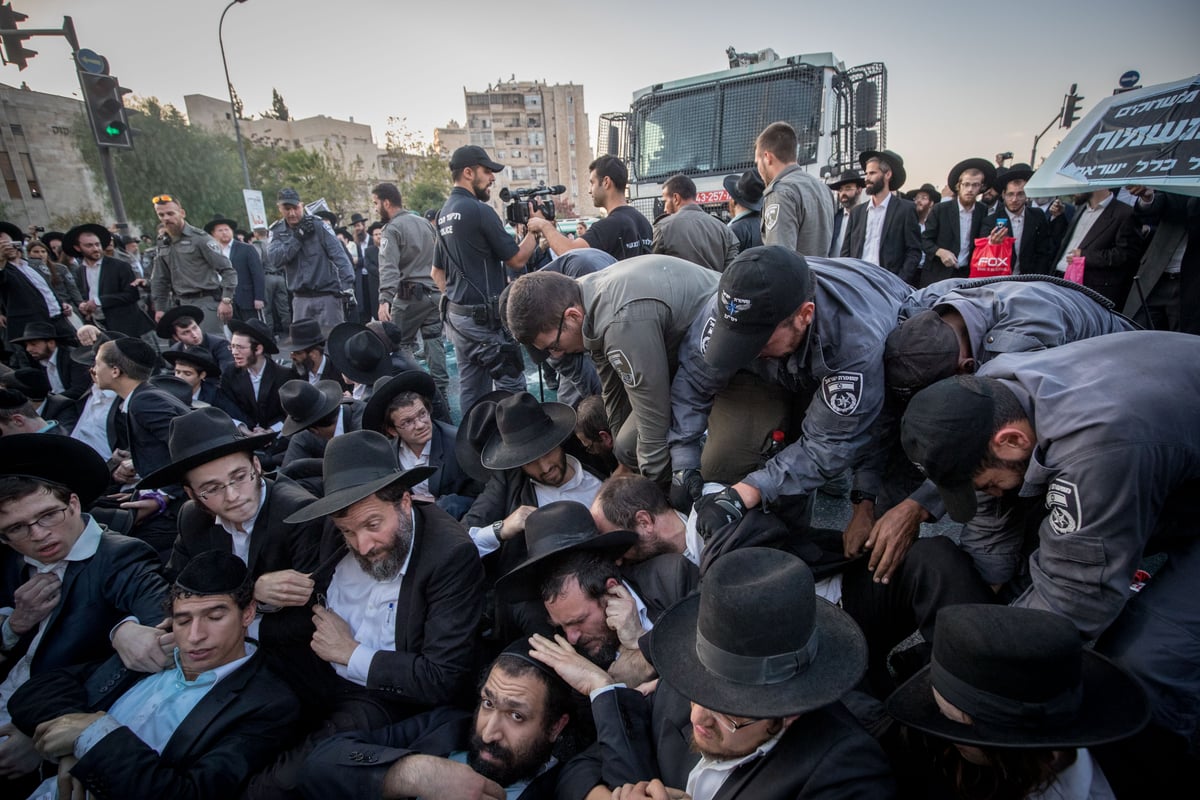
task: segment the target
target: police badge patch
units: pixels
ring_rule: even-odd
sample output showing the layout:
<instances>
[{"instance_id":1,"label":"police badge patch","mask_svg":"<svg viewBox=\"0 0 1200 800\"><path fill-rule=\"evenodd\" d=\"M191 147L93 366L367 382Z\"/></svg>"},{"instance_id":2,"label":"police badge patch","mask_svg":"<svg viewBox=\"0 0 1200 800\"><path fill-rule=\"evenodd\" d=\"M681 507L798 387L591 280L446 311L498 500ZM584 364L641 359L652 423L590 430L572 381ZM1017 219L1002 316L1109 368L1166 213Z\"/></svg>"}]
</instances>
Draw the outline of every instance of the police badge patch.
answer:
<instances>
[{"instance_id":1,"label":"police badge patch","mask_svg":"<svg viewBox=\"0 0 1200 800\"><path fill-rule=\"evenodd\" d=\"M1081 505L1077 485L1057 478L1049 487L1046 497L1046 505L1051 528L1059 535L1073 533L1079 530L1082 525Z\"/></svg>"},{"instance_id":2,"label":"police badge patch","mask_svg":"<svg viewBox=\"0 0 1200 800\"><path fill-rule=\"evenodd\" d=\"M769 231L774 229L778 221L780 206L776 203L765 208L762 213L763 217L765 230Z\"/></svg>"},{"instance_id":3,"label":"police badge patch","mask_svg":"<svg viewBox=\"0 0 1200 800\"><path fill-rule=\"evenodd\" d=\"M715 317L709 317L704 326L701 337L699 347L701 355L706 354L708 345L715 328Z\"/></svg>"},{"instance_id":4,"label":"police badge patch","mask_svg":"<svg viewBox=\"0 0 1200 800\"><path fill-rule=\"evenodd\" d=\"M221 253L221 249L220 245L211 239L206 242L206 246L211 250L217 253Z\"/></svg>"},{"instance_id":5,"label":"police badge patch","mask_svg":"<svg viewBox=\"0 0 1200 800\"><path fill-rule=\"evenodd\" d=\"M823 379L821 389L822 396L827 406L836 414L846 416L853 414L860 403L863 380L862 374L855 372L840 373L832 374Z\"/></svg>"},{"instance_id":6,"label":"police badge patch","mask_svg":"<svg viewBox=\"0 0 1200 800\"><path fill-rule=\"evenodd\" d=\"M637 380L630 362L622 350L618 349L606 351L606 356L610 364L617 373L625 385L631 387L636 386Z\"/></svg>"}]
</instances>

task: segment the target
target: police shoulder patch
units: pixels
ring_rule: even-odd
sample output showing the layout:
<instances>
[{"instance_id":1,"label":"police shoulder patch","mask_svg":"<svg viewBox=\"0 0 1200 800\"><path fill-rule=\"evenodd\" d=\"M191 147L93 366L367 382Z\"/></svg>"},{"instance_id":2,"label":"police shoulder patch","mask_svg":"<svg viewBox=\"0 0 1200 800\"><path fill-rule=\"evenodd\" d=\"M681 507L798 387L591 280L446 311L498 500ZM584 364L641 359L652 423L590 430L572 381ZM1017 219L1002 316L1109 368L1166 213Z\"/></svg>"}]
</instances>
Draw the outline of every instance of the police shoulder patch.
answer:
<instances>
[{"instance_id":1,"label":"police shoulder patch","mask_svg":"<svg viewBox=\"0 0 1200 800\"><path fill-rule=\"evenodd\" d=\"M860 404L863 382L862 372L842 372L829 375L824 378L821 385L822 398L831 411L841 416L848 416L854 413Z\"/></svg>"},{"instance_id":2,"label":"police shoulder patch","mask_svg":"<svg viewBox=\"0 0 1200 800\"><path fill-rule=\"evenodd\" d=\"M221 253L221 249L219 244L215 242L215 240L210 239L206 242L206 246L211 250L217 253Z\"/></svg>"},{"instance_id":3,"label":"police shoulder patch","mask_svg":"<svg viewBox=\"0 0 1200 800\"><path fill-rule=\"evenodd\" d=\"M778 203L767 206L762 212L763 222L765 230L769 231L774 229L778 221L780 209Z\"/></svg>"},{"instance_id":4,"label":"police shoulder patch","mask_svg":"<svg viewBox=\"0 0 1200 800\"><path fill-rule=\"evenodd\" d=\"M606 357L610 364L617 373L626 386L632 387L637 385L637 377L629 360L621 349L614 349L606 351Z\"/></svg>"},{"instance_id":5,"label":"police shoulder patch","mask_svg":"<svg viewBox=\"0 0 1200 800\"><path fill-rule=\"evenodd\" d=\"M699 347L701 355L706 354L708 345L715 329L715 317L709 317L704 325L700 340Z\"/></svg>"},{"instance_id":6,"label":"police shoulder patch","mask_svg":"<svg viewBox=\"0 0 1200 800\"><path fill-rule=\"evenodd\" d=\"M1078 488L1075 483L1056 478L1049 486L1046 496L1046 507L1049 513L1048 518L1051 527L1055 533L1062 535L1077 532L1082 526L1082 511Z\"/></svg>"}]
</instances>

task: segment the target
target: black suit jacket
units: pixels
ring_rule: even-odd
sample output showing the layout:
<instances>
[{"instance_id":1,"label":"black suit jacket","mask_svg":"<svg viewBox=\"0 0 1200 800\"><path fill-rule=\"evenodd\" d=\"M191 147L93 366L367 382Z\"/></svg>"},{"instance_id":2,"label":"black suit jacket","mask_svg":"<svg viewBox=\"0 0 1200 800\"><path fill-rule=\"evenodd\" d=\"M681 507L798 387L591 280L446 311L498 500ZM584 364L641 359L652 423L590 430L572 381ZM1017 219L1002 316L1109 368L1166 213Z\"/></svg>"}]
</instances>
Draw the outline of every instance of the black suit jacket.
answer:
<instances>
[{"instance_id":1,"label":"black suit jacket","mask_svg":"<svg viewBox=\"0 0 1200 800\"><path fill-rule=\"evenodd\" d=\"M139 295L138 289L132 285L137 276L129 263L119 259L105 256L101 261L98 291L105 328L135 337L154 329L153 323L138 305ZM91 290L87 282L87 269L81 264L75 268L76 282L84 299L89 299Z\"/></svg>"},{"instance_id":2,"label":"black suit jacket","mask_svg":"<svg viewBox=\"0 0 1200 800\"><path fill-rule=\"evenodd\" d=\"M308 458L322 459L328 442L310 430L306 429L292 434L282 461L284 467L299 459ZM362 426L362 417L365 410L365 403L356 400L345 404L341 407L343 434L360 430Z\"/></svg>"},{"instance_id":3,"label":"black suit jacket","mask_svg":"<svg viewBox=\"0 0 1200 800\"><path fill-rule=\"evenodd\" d=\"M233 298L234 306L244 309L253 309L255 300L265 302L265 273L257 249L251 245L235 240L231 244L229 260L237 272L238 281Z\"/></svg>"},{"instance_id":4,"label":"black suit jacket","mask_svg":"<svg viewBox=\"0 0 1200 800\"><path fill-rule=\"evenodd\" d=\"M911 285L916 285L921 257L921 233L914 204L896 194L892 194L884 218L879 251L880 265ZM861 259L864 253L868 209L872 201L854 206L849 215L849 225L840 256Z\"/></svg>"},{"instance_id":5,"label":"black suit jacket","mask_svg":"<svg viewBox=\"0 0 1200 800\"><path fill-rule=\"evenodd\" d=\"M954 277L967 277L969 273L969 261L974 249L974 240L978 237L988 211L978 200L973 207L968 249L968 265L961 268L945 266L935 254L937 250L943 248L955 254L959 252L961 231L959 213L959 204L956 198L934 204L928 216L921 246L926 256L920 277L920 286L924 287L938 281Z\"/></svg>"},{"instance_id":6,"label":"black suit jacket","mask_svg":"<svg viewBox=\"0 0 1200 800\"><path fill-rule=\"evenodd\" d=\"M57 347L56 370L58 375L63 384L64 390L61 394L74 401L78 400L88 393L92 384L90 370L86 365L75 362L71 358L72 348L60 343ZM35 367L44 369L40 363L34 363Z\"/></svg>"},{"instance_id":7,"label":"black suit jacket","mask_svg":"<svg viewBox=\"0 0 1200 800\"><path fill-rule=\"evenodd\" d=\"M477 497L482 489L481 485L467 474L458 463L455 451L455 445L458 429L453 426L439 420L434 420L430 452L430 466L435 467L436 471L428 480L430 492L436 499L446 495L459 495L465 497ZM402 446L397 438L397 447Z\"/></svg>"},{"instance_id":8,"label":"black suit jacket","mask_svg":"<svg viewBox=\"0 0 1200 800\"><path fill-rule=\"evenodd\" d=\"M64 395L52 393L47 397L39 414L44 419L48 421L54 421L69 435L73 430L82 412L84 402L82 399L76 400Z\"/></svg>"},{"instance_id":9,"label":"black suit jacket","mask_svg":"<svg viewBox=\"0 0 1200 800\"><path fill-rule=\"evenodd\" d=\"M1119 310L1123 308L1137 270L1143 246L1136 224L1133 209L1127 204L1118 200L1114 194L1078 246L1085 260L1084 285L1109 298ZM1086 208L1080 206L1063 239L1062 245L1053 262L1056 268L1063 258Z\"/></svg>"},{"instance_id":10,"label":"black suit jacket","mask_svg":"<svg viewBox=\"0 0 1200 800\"><path fill-rule=\"evenodd\" d=\"M1014 246L1012 266L1014 274L1052 274L1054 265L1052 261L1056 247L1049 223L1041 210L1027 205L1024 211L1024 221L1019 252ZM1001 217L1008 218L1009 212L1003 208L987 216L980 230L979 237L988 237L996 226L996 220ZM1012 230L1011 223L1007 226L1011 236Z\"/></svg>"},{"instance_id":11,"label":"black suit jacket","mask_svg":"<svg viewBox=\"0 0 1200 800\"><path fill-rule=\"evenodd\" d=\"M114 438L112 429L122 403L119 397L110 408L110 442L126 442L138 475L143 477L171 463L168 443L171 421L176 417L189 412L190 408L171 395L146 383L142 383L131 392L125 403L127 412L120 418L124 420L125 432L117 431Z\"/></svg>"},{"instance_id":12,"label":"black suit jacket","mask_svg":"<svg viewBox=\"0 0 1200 800\"><path fill-rule=\"evenodd\" d=\"M343 798L347 800L381 797L387 772L394 763L411 754L445 757L456 751L465 751L474 732L472 713L458 709L440 708L370 732L360 731L340 735L323 741L306 758L300 787L305 797L320 800ZM533 778L520 795L520 800L552 800L561 764L556 764Z\"/></svg>"},{"instance_id":13,"label":"black suit jacket","mask_svg":"<svg viewBox=\"0 0 1200 800\"><path fill-rule=\"evenodd\" d=\"M87 560L69 562L63 577L59 602L48 618L45 633L33 657L31 668L34 677L48 670L80 663L101 661L113 654L108 632L120 620L132 614L144 625L157 625L165 617L164 606L169 589L160 572L161 564L154 550L142 541L105 531L95 554ZM0 607L14 607L14 592L31 577L31 571L22 557L9 547L0 548ZM19 658L26 653L36 633L36 627L22 637L13 650L6 652L0 671L6 673Z\"/></svg>"},{"instance_id":14,"label":"black suit jacket","mask_svg":"<svg viewBox=\"0 0 1200 800\"><path fill-rule=\"evenodd\" d=\"M280 422L287 416L279 401L279 390L285 382L296 377L293 371L280 365L268 357L265 366L257 398L255 397L252 384L246 370L233 367L223 370L221 378L220 391L230 405L240 412L237 418L251 428L257 427L268 428L276 422Z\"/></svg>"},{"instance_id":15,"label":"black suit jacket","mask_svg":"<svg viewBox=\"0 0 1200 800\"><path fill-rule=\"evenodd\" d=\"M7 333L8 339L18 338L22 336L26 325L32 322L50 322L52 318L48 311L44 297L32 283L11 264L0 268L0 310L7 318Z\"/></svg>"},{"instance_id":16,"label":"black suit jacket","mask_svg":"<svg viewBox=\"0 0 1200 800\"><path fill-rule=\"evenodd\" d=\"M234 368L234 362L228 339L204 332L200 346L207 350L221 372ZM215 386L219 385L221 377L220 373L212 375L207 375L205 380ZM173 351L181 351L187 348L182 342L176 341L168 348Z\"/></svg>"},{"instance_id":17,"label":"black suit jacket","mask_svg":"<svg viewBox=\"0 0 1200 800\"><path fill-rule=\"evenodd\" d=\"M290 689L267 669L261 653L254 653L247 662L218 682L181 721L159 755L125 726L105 736L70 771L95 798L171 798L175 800L205 800L237 797L242 784L294 740L300 702ZM92 672L92 666L56 671L28 682L8 702L17 727L28 734L40 723L68 713L108 711L124 693L149 675L128 671L115 656Z\"/></svg>"}]
</instances>

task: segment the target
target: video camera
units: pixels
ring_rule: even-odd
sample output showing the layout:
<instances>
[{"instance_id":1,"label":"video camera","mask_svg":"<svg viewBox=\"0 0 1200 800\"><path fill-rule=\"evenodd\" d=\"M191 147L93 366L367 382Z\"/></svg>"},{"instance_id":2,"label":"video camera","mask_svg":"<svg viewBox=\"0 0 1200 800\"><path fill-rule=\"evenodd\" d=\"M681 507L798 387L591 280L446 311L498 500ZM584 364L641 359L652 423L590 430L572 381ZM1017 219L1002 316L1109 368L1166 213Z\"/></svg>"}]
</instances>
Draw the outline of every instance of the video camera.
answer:
<instances>
[{"instance_id":1,"label":"video camera","mask_svg":"<svg viewBox=\"0 0 1200 800\"><path fill-rule=\"evenodd\" d=\"M563 194L567 190L563 185L547 186L543 183L536 188L511 190L506 187L500 190L499 198L506 204L506 219L512 226L527 224L532 212L539 211L546 220L555 220L555 209L553 200L547 199L539 203L535 198Z\"/></svg>"}]
</instances>

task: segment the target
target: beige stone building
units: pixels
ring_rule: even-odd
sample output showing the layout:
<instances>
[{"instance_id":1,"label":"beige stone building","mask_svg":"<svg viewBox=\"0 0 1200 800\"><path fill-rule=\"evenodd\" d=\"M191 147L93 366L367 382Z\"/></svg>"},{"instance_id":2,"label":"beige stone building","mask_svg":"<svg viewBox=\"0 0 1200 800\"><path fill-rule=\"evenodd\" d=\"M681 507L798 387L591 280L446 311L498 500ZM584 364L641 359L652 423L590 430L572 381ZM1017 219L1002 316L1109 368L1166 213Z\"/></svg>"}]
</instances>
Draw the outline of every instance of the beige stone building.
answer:
<instances>
[{"instance_id":1,"label":"beige stone building","mask_svg":"<svg viewBox=\"0 0 1200 800\"><path fill-rule=\"evenodd\" d=\"M450 120L445 127L435 128L433 134L433 145L437 153L447 161L455 149L470 143L467 129L455 120Z\"/></svg>"},{"instance_id":2,"label":"beige stone building","mask_svg":"<svg viewBox=\"0 0 1200 800\"><path fill-rule=\"evenodd\" d=\"M565 198L569 198L579 216L590 216L596 213L588 191L588 166L593 159L587 118L584 108L584 90L582 85L509 80L490 85L482 92L464 89L469 143L481 146L507 168L498 175L492 203L499 206L498 195L501 188L519 189L537 186L541 182L566 186Z\"/></svg>"}]
</instances>

